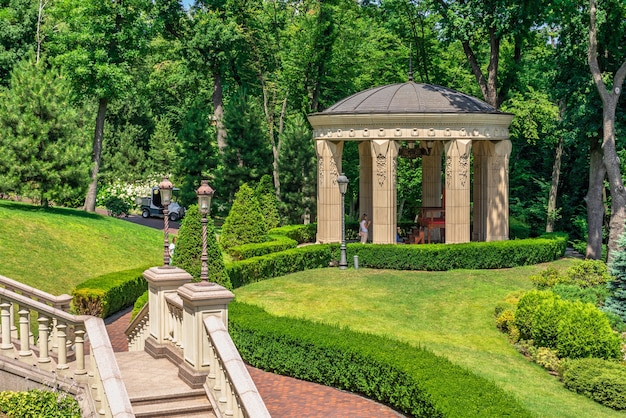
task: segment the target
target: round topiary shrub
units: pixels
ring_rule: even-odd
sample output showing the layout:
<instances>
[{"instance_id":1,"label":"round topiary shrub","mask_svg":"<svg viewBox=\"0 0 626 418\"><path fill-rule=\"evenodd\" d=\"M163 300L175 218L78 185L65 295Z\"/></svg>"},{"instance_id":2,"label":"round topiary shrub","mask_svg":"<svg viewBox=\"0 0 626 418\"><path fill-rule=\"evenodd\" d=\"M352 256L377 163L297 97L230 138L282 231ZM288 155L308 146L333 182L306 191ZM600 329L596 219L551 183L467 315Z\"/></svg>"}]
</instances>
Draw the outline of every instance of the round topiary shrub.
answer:
<instances>
[{"instance_id":1,"label":"round topiary shrub","mask_svg":"<svg viewBox=\"0 0 626 418\"><path fill-rule=\"evenodd\" d=\"M220 243L224 248L228 248L239 245L264 242L266 238L268 230L264 215L262 214L258 200L254 191L248 185L244 183L236 194L231 208L222 228L220 239Z\"/></svg>"},{"instance_id":2,"label":"round topiary shrub","mask_svg":"<svg viewBox=\"0 0 626 418\"><path fill-rule=\"evenodd\" d=\"M200 281L202 248L202 228L201 215L197 205L192 205L187 211L179 230L173 258L173 264L183 269L193 276L196 281ZM212 219L207 216L207 252L208 280L230 289L232 288L230 281L225 269L222 252L216 238L215 229Z\"/></svg>"}]
</instances>

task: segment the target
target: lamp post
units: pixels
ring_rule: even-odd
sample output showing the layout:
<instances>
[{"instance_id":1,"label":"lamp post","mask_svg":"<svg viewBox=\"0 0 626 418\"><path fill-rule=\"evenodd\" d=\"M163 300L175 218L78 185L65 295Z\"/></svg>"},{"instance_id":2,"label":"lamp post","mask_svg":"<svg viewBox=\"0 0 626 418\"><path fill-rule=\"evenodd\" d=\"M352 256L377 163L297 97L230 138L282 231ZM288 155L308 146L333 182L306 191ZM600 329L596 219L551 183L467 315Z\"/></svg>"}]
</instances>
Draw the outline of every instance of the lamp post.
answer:
<instances>
[{"instance_id":1,"label":"lamp post","mask_svg":"<svg viewBox=\"0 0 626 418\"><path fill-rule=\"evenodd\" d=\"M201 185L196 192L198 199L198 205L202 218L202 238L201 275L201 280L200 285L212 285L214 284L208 281L208 268L207 261L208 263L207 250L207 215L209 214L211 201L214 191L208 184L208 180L202 180Z\"/></svg>"},{"instance_id":2,"label":"lamp post","mask_svg":"<svg viewBox=\"0 0 626 418\"><path fill-rule=\"evenodd\" d=\"M345 205L344 207L345 199L345 194L347 190L347 186L349 182L348 178L343 173L337 177L337 181L341 195L341 228L342 232L341 249L341 253L339 265L340 270L347 269L346 245L345 238Z\"/></svg>"},{"instance_id":3,"label":"lamp post","mask_svg":"<svg viewBox=\"0 0 626 418\"><path fill-rule=\"evenodd\" d=\"M164 216L164 265L167 266L170 264L169 241L169 222L168 207L171 201L172 196L173 184L169 180L169 179L166 175L158 186L161 198L161 203L163 204L164 208L163 212Z\"/></svg>"}]
</instances>

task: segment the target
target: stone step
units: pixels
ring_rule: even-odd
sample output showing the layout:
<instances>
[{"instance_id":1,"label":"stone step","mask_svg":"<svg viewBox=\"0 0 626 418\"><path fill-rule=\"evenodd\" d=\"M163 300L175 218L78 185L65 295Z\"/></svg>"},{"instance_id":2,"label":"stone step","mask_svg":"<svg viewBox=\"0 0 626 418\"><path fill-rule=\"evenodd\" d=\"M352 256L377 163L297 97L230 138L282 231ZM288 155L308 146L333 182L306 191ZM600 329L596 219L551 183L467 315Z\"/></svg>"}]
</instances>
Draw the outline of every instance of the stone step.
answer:
<instances>
[{"instance_id":1,"label":"stone step","mask_svg":"<svg viewBox=\"0 0 626 418\"><path fill-rule=\"evenodd\" d=\"M140 417L215 417L212 407L203 390L191 390L187 393L181 394L146 396L131 398L131 402L135 416Z\"/></svg>"}]
</instances>

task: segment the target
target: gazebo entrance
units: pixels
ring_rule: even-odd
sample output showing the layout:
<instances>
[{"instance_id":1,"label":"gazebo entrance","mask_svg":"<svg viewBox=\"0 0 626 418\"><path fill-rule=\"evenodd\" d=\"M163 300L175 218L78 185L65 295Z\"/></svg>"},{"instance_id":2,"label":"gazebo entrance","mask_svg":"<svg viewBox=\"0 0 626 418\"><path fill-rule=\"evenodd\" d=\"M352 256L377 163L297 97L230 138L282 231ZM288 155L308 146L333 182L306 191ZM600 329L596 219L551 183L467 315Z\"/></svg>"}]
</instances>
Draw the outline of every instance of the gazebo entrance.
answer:
<instances>
[{"instance_id":1,"label":"gazebo entrance","mask_svg":"<svg viewBox=\"0 0 626 418\"><path fill-rule=\"evenodd\" d=\"M360 170L359 199L360 212L369 214L372 220L371 236L374 243L395 243L397 218L396 197L396 164L400 152L419 153L422 159L423 191L422 207L433 209L430 230L445 231L445 243L508 240L508 161L511 150L508 128L514 115L498 111L480 100L440 86L409 82L379 87L361 92L342 100L323 112L308 115L313 127L318 161L317 242L341 242L341 198L336 180L342 170L342 158L343 146L346 141L358 141ZM473 183L473 212L470 203L470 187ZM470 178L470 164L473 156L473 179ZM441 169L445 170L445 184L442 185ZM436 208L445 216L436 216Z\"/></svg>"}]
</instances>

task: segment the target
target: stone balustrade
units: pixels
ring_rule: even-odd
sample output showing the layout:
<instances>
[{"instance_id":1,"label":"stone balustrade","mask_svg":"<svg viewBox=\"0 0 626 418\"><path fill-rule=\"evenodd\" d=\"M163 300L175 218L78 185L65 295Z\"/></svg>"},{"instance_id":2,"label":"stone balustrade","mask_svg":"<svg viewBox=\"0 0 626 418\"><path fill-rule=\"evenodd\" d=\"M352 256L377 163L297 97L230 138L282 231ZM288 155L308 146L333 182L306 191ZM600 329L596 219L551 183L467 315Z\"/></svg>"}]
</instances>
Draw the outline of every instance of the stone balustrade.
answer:
<instances>
[{"instance_id":1,"label":"stone balustrade","mask_svg":"<svg viewBox=\"0 0 626 418\"><path fill-rule=\"evenodd\" d=\"M22 375L34 381L54 380L59 388L64 389L78 397L83 411L91 411L98 416L109 417L133 417L132 408L102 319L90 316L68 314L69 302L64 296L56 297L0 276L0 318L0 355L8 361L2 363L5 371L9 366L14 370L23 363ZM13 315L16 310L18 317L16 322ZM37 329L37 335L33 335L31 329Z\"/></svg>"}]
</instances>

